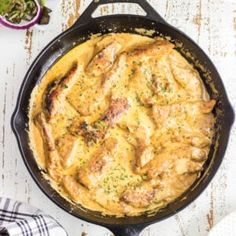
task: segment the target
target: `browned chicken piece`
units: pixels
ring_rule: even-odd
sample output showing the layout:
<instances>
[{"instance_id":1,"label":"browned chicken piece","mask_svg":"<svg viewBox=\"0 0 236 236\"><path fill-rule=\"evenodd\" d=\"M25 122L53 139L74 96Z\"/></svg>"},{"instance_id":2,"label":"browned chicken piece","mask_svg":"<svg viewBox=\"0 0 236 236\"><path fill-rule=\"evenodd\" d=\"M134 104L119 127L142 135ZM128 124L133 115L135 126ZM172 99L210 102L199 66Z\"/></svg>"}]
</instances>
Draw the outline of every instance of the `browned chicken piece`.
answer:
<instances>
[{"instance_id":1,"label":"browned chicken piece","mask_svg":"<svg viewBox=\"0 0 236 236\"><path fill-rule=\"evenodd\" d=\"M205 114L211 113L216 103L216 101L214 100L208 100L210 101L205 101L187 102L183 102L176 104L165 105L161 106L157 105L152 108L154 108L154 112L160 112L156 115L161 115L159 116L163 119L165 119L171 116L178 115L176 116L184 115L188 115L193 117L194 115Z\"/></svg>"},{"instance_id":2,"label":"browned chicken piece","mask_svg":"<svg viewBox=\"0 0 236 236\"><path fill-rule=\"evenodd\" d=\"M187 125L189 129L193 129L197 127L198 129L202 129L206 134L210 132L209 127L212 127L214 123L213 115L210 113L213 109L215 105L215 100L208 101L186 102L176 104L166 105L160 106L162 105L153 105L153 117L156 123L159 128L163 127L168 128L178 128L179 122L183 126ZM185 126L181 128L186 128ZM206 130L203 129L206 127Z\"/></svg>"},{"instance_id":3,"label":"browned chicken piece","mask_svg":"<svg viewBox=\"0 0 236 236\"><path fill-rule=\"evenodd\" d=\"M112 68L112 69L105 74L103 75L101 85L101 91L104 96L107 94L114 83L114 82L118 80L120 75L121 75L125 68L126 60L126 56L123 52L117 59Z\"/></svg>"},{"instance_id":4,"label":"browned chicken piece","mask_svg":"<svg viewBox=\"0 0 236 236\"><path fill-rule=\"evenodd\" d=\"M88 116L92 114L97 108L97 107L109 94L110 90L115 82L119 79L121 75L125 68L126 61L126 57L125 54L121 54L116 60L112 68L104 74L103 73L100 83L96 86L98 86L98 90L97 88L98 93L93 95L90 94L83 106L76 108L80 114L84 116Z\"/></svg>"},{"instance_id":5,"label":"browned chicken piece","mask_svg":"<svg viewBox=\"0 0 236 236\"><path fill-rule=\"evenodd\" d=\"M171 174L174 170L177 174L181 174L188 173L188 174L197 172L202 169L202 164L201 159L205 159L206 158L204 150L197 149L196 147L186 146L177 145L173 144L173 148L174 149L165 151L165 150L161 153L155 156L155 158L153 159L144 166L140 171L142 174L146 174L150 179L157 178L157 177L162 175L163 174ZM170 146L169 149L171 149Z\"/></svg>"},{"instance_id":6,"label":"browned chicken piece","mask_svg":"<svg viewBox=\"0 0 236 236\"><path fill-rule=\"evenodd\" d=\"M169 181L169 185L170 183L169 189L170 189L172 193L173 191L173 195L172 199L181 194L185 192L193 183L198 177L198 173L194 173L186 175L185 174L177 176L179 177L177 178L171 178Z\"/></svg>"},{"instance_id":7,"label":"browned chicken piece","mask_svg":"<svg viewBox=\"0 0 236 236\"><path fill-rule=\"evenodd\" d=\"M130 187L122 193L120 197L120 201L122 201L136 208L141 208L146 207L152 203L158 191L156 186L154 188L150 182L142 182L142 183L136 186L132 187Z\"/></svg>"},{"instance_id":8,"label":"browned chicken piece","mask_svg":"<svg viewBox=\"0 0 236 236\"><path fill-rule=\"evenodd\" d=\"M76 61L72 66L65 76L63 76L60 80L52 82L54 84L50 84L47 91L46 91L44 104L46 109L49 120L62 111L63 105L65 101L67 95L79 77L80 74L82 70L82 66L79 66Z\"/></svg>"},{"instance_id":9,"label":"browned chicken piece","mask_svg":"<svg viewBox=\"0 0 236 236\"><path fill-rule=\"evenodd\" d=\"M135 145L135 158L136 156L135 163L135 169L138 173L140 166L141 168L145 165L151 160L154 158L154 151L152 146L150 146L150 138L151 134L149 132L145 127L132 125L127 124L127 127L130 133L134 135L136 139Z\"/></svg>"},{"instance_id":10,"label":"browned chicken piece","mask_svg":"<svg viewBox=\"0 0 236 236\"><path fill-rule=\"evenodd\" d=\"M100 207L97 203L92 200L90 194L87 189L83 186L77 181L75 176L71 176L69 175L64 177L63 178L63 185L68 194L69 194L74 202L78 202L85 205L85 206L89 204L89 205L94 207L96 208L100 208Z\"/></svg>"},{"instance_id":11,"label":"browned chicken piece","mask_svg":"<svg viewBox=\"0 0 236 236\"><path fill-rule=\"evenodd\" d=\"M76 153L79 145L78 138L70 134L66 134L56 140L56 146L61 158L62 165L65 167L67 167L71 166L75 158Z\"/></svg>"},{"instance_id":12,"label":"browned chicken piece","mask_svg":"<svg viewBox=\"0 0 236 236\"><path fill-rule=\"evenodd\" d=\"M195 122L195 127L197 127L201 133L207 137L211 140L213 135L213 130L215 121L214 116L212 113L207 113L209 114L204 114L204 116L203 116L197 120Z\"/></svg>"},{"instance_id":13,"label":"browned chicken piece","mask_svg":"<svg viewBox=\"0 0 236 236\"><path fill-rule=\"evenodd\" d=\"M136 57L140 58L141 56L148 57L152 57L159 58L165 55L169 54L174 47L174 45L166 41L156 39L155 42L149 44L136 48L129 52L128 51L128 56L132 57Z\"/></svg>"},{"instance_id":14,"label":"browned chicken piece","mask_svg":"<svg viewBox=\"0 0 236 236\"><path fill-rule=\"evenodd\" d=\"M215 107L216 101L212 99L213 100L206 101L199 104L200 108L198 109L200 109L202 113L207 114L211 112L212 112L213 108Z\"/></svg>"},{"instance_id":15,"label":"browned chicken piece","mask_svg":"<svg viewBox=\"0 0 236 236\"><path fill-rule=\"evenodd\" d=\"M168 58L170 65L171 70L173 77L175 80L180 86L181 87L185 89L191 94L195 96L195 99L200 99L202 98L204 94L203 87L200 77L198 73L189 62L176 51L173 50L169 55Z\"/></svg>"},{"instance_id":16,"label":"browned chicken piece","mask_svg":"<svg viewBox=\"0 0 236 236\"><path fill-rule=\"evenodd\" d=\"M152 92L153 80L152 75L153 71L152 70L152 66L150 66L151 62L149 61L145 61L147 62L142 61L136 62L136 60L135 59L135 63L132 64L133 68L131 70L129 74L129 88L135 92L139 101L142 105L146 105L149 107L153 104L155 103L155 98L153 90ZM155 67L155 65L153 62L153 66Z\"/></svg>"},{"instance_id":17,"label":"browned chicken piece","mask_svg":"<svg viewBox=\"0 0 236 236\"><path fill-rule=\"evenodd\" d=\"M95 56L87 67L86 70L87 72L91 73L95 76L98 76L105 73L106 72L111 68L116 58L117 54L121 48L122 47L121 44L115 41L111 43L108 46L103 49L96 55Z\"/></svg>"},{"instance_id":18,"label":"browned chicken piece","mask_svg":"<svg viewBox=\"0 0 236 236\"><path fill-rule=\"evenodd\" d=\"M149 128L143 126L139 126L130 124L127 123L126 125L129 132L130 133L137 139L137 144L140 145L146 146L150 145L150 138L151 134Z\"/></svg>"},{"instance_id":19,"label":"browned chicken piece","mask_svg":"<svg viewBox=\"0 0 236 236\"><path fill-rule=\"evenodd\" d=\"M128 101L126 98L115 98L117 99L112 99L109 107L107 111L103 117L100 119L108 123L109 126L113 126L116 121L118 120L122 113L123 113L127 110L129 106Z\"/></svg>"},{"instance_id":20,"label":"browned chicken piece","mask_svg":"<svg viewBox=\"0 0 236 236\"><path fill-rule=\"evenodd\" d=\"M107 170L112 162L114 157L113 157L112 153L116 147L117 143L116 139L110 138L106 140L105 140L101 147L87 163L83 166L80 168L78 176L79 182L88 188L92 188L96 186L99 181L103 178L104 174Z\"/></svg>"},{"instance_id":21,"label":"browned chicken piece","mask_svg":"<svg viewBox=\"0 0 236 236\"><path fill-rule=\"evenodd\" d=\"M176 176L176 175L174 172L172 175L168 176L164 176L162 179L161 185L157 195L155 199L155 203L158 202L163 201L167 203L175 199L187 190L193 183L196 179L197 179L198 175L197 173L188 174L184 174Z\"/></svg>"},{"instance_id":22,"label":"browned chicken piece","mask_svg":"<svg viewBox=\"0 0 236 236\"><path fill-rule=\"evenodd\" d=\"M202 133L200 129L199 131L194 131L190 129L182 129L177 132L174 132L174 133L171 138L172 142L178 142L188 144L199 148L203 148L209 146L211 142L211 137L205 135L203 131ZM166 145L165 144L162 146L167 146L170 143L166 142ZM205 123L208 119L208 115L205 119ZM168 139L168 135L166 135L166 139ZM211 125L211 127L213 127L213 123ZM211 121L212 123L213 121L211 118ZM209 135L209 134L210 133L206 134ZM204 124L203 125L204 127Z\"/></svg>"},{"instance_id":23,"label":"browned chicken piece","mask_svg":"<svg viewBox=\"0 0 236 236\"><path fill-rule=\"evenodd\" d=\"M60 157L56 148L53 135L52 134L52 130L50 124L47 123L45 115L43 113L39 113L34 119L35 123L38 127L41 133L42 138L43 140L45 153L48 158L47 165L46 167L51 177L56 180L60 180L62 176L61 175L62 167L60 161Z\"/></svg>"},{"instance_id":24,"label":"browned chicken piece","mask_svg":"<svg viewBox=\"0 0 236 236\"><path fill-rule=\"evenodd\" d=\"M75 119L69 127L68 126L68 130L72 135L76 136L80 135L83 137L84 141L86 144L90 144L97 143L97 141L102 139L104 138L108 127L107 126L105 123L105 122L100 121L100 120L90 125L88 125L85 121L83 122L77 122Z\"/></svg>"},{"instance_id":25,"label":"browned chicken piece","mask_svg":"<svg viewBox=\"0 0 236 236\"><path fill-rule=\"evenodd\" d=\"M73 201L78 202L78 201L83 199L82 195L83 196L87 195L87 191L86 188L79 184L79 182L77 182L74 176L68 176L70 175L63 177L63 184L66 190L71 197L72 197Z\"/></svg>"},{"instance_id":26,"label":"browned chicken piece","mask_svg":"<svg viewBox=\"0 0 236 236\"><path fill-rule=\"evenodd\" d=\"M120 197L120 201L125 203L133 207L138 208L145 208L149 206L153 203L162 202L168 202L172 200L178 196L186 190L197 178L197 174L188 172L185 173L181 172L177 174L174 170L168 175L163 175L161 180L153 179L154 180L145 181L124 191Z\"/></svg>"},{"instance_id":27,"label":"browned chicken piece","mask_svg":"<svg viewBox=\"0 0 236 236\"><path fill-rule=\"evenodd\" d=\"M104 208L108 210L117 214L118 215L122 215L124 214L124 210L118 198L116 199L112 198L105 193L104 194L104 189L97 187L99 188L94 189L93 191L93 195L92 197L94 201Z\"/></svg>"},{"instance_id":28,"label":"browned chicken piece","mask_svg":"<svg viewBox=\"0 0 236 236\"><path fill-rule=\"evenodd\" d=\"M175 171L177 175L186 174L184 173L190 174L198 172L201 170L203 163L201 162L196 162L191 160L187 158L181 158L183 159L179 159L175 160L174 167L175 165Z\"/></svg>"},{"instance_id":29,"label":"browned chicken piece","mask_svg":"<svg viewBox=\"0 0 236 236\"><path fill-rule=\"evenodd\" d=\"M191 158L192 160L197 162L197 161L201 162L206 160L209 150L209 147L200 148L196 147L192 147L192 153Z\"/></svg>"},{"instance_id":30,"label":"browned chicken piece","mask_svg":"<svg viewBox=\"0 0 236 236\"><path fill-rule=\"evenodd\" d=\"M126 98L115 98L117 99L112 99L110 104L107 110L103 116L97 121L89 125L85 122L79 123L75 120L72 124L68 129L71 134L74 135L81 135L84 139L85 143L90 144L95 143L99 140L103 139L104 138L108 128L116 123L123 112L125 112L128 108L128 102Z\"/></svg>"},{"instance_id":31,"label":"browned chicken piece","mask_svg":"<svg viewBox=\"0 0 236 236\"><path fill-rule=\"evenodd\" d=\"M140 169L140 173L145 174L147 175L149 179L157 178L157 177L162 175L163 173L167 173L171 172L174 165L174 160L176 157L175 155L168 153L163 153L156 155L154 159L153 159L144 166L144 167Z\"/></svg>"},{"instance_id":32,"label":"browned chicken piece","mask_svg":"<svg viewBox=\"0 0 236 236\"><path fill-rule=\"evenodd\" d=\"M136 155L136 163L134 164L136 164L135 168L136 166L136 171L140 171L138 170L143 167L150 161L154 158L154 151L152 146L145 146L141 144L136 148L135 157Z\"/></svg>"},{"instance_id":33,"label":"browned chicken piece","mask_svg":"<svg viewBox=\"0 0 236 236\"><path fill-rule=\"evenodd\" d=\"M154 146L156 151L160 151L161 149L170 147L175 143L180 143L193 146L193 147L200 148L208 147L210 145L211 141L211 137L212 135L207 136L202 132L198 130L194 130L189 128L190 127L181 127L181 129L170 128L162 133L155 132L153 136L152 135L151 142L153 146Z\"/></svg>"}]
</instances>

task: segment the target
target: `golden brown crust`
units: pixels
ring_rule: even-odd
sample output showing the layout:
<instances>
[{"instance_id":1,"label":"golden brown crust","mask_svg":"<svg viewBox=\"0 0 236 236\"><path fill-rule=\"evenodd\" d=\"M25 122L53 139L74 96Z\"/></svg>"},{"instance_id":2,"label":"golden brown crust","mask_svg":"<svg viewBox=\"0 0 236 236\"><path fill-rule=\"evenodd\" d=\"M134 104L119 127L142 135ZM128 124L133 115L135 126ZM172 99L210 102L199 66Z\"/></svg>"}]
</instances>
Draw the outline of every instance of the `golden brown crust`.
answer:
<instances>
[{"instance_id":1,"label":"golden brown crust","mask_svg":"<svg viewBox=\"0 0 236 236\"><path fill-rule=\"evenodd\" d=\"M89 125L84 121L82 122L78 122L75 120L68 128L69 132L73 135L80 135L83 137L86 144L96 143L104 138L109 127L111 127L118 121L120 116L129 108L128 101L126 98L117 98L115 99L111 99L108 109L105 112L98 120Z\"/></svg>"},{"instance_id":2,"label":"golden brown crust","mask_svg":"<svg viewBox=\"0 0 236 236\"><path fill-rule=\"evenodd\" d=\"M158 58L163 56L164 55L168 55L171 51L172 48L173 50L174 45L168 42L169 41L161 40L157 39L152 43L145 45L135 49L128 53L128 56L133 57L142 57L140 56L149 57L153 57Z\"/></svg>"},{"instance_id":3,"label":"golden brown crust","mask_svg":"<svg viewBox=\"0 0 236 236\"><path fill-rule=\"evenodd\" d=\"M44 102L45 106L45 109L47 112L49 119L53 118L53 117L61 111L61 107L64 102L67 95L69 91L72 87L78 78L77 71L81 69L82 68L78 68L78 65L76 61L72 66L70 70L61 79L54 81L48 86L48 90L45 94L45 98Z\"/></svg>"},{"instance_id":4,"label":"golden brown crust","mask_svg":"<svg viewBox=\"0 0 236 236\"><path fill-rule=\"evenodd\" d=\"M128 100L125 98L117 98L115 99L111 99L111 101L110 105L108 109L105 113L101 120L107 122L109 126L115 125L114 124L119 118L122 114L123 113L127 110L129 106L128 104Z\"/></svg>"},{"instance_id":5,"label":"golden brown crust","mask_svg":"<svg viewBox=\"0 0 236 236\"><path fill-rule=\"evenodd\" d=\"M110 68L111 68L116 58L117 52L121 49L122 45L115 41L111 43L108 46L103 49L96 55L94 57L88 66L87 65L86 71L94 76L98 76L104 73Z\"/></svg>"}]
</instances>

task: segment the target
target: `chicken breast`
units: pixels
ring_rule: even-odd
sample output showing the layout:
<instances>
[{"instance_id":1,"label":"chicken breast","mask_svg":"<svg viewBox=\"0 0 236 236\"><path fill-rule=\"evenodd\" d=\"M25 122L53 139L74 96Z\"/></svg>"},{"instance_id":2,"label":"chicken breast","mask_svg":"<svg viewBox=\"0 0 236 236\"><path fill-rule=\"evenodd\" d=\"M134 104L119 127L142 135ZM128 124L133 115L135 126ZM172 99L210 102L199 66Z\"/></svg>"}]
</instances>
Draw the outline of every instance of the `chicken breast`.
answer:
<instances>
[{"instance_id":1,"label":"chicken breast","mask_svg":"<svg viewBox=\"0 0 236 236\"><path fill-rule=\"evenodd\" d=\"M158 189L157 188L152 186L150 182L144 182L136 186L132 187L128 189L123 192L120 198L120 200L136 208L140 208L147 207L155 198L155 196L158 191Z\"/></svg>"},{"instance_id":2,"label":"chicken breast","mask_svg":"<svg viewBox=\"0 0 236 236\"><path fill-rule=\"evenodd\" d=\"M136 57L138 58L143 57L148 58L153 57L158 58L162 57L162 56L170 53L174 46L174 45L164 40L156 39L153 43L147 44L138 48L131 50L128 54L129 57Z\"/></svg>"},{"instance_id":3,"label":"chicken breast","mask_svg":"<svg viewBox=\"0 0 236 236\"><path fill-rule=\"evenodd\" d=\"M60 181L62 176L61 177L62 168L61 164L61 160L55 145L55 141L52 133L52 129L50 125L46 120L46 116L42 113L40 113L35 116L34 120L35 124L39 127L41 134L41 138L43 139L44 147L45 154L47 158L47 163L46 167L51 177L55 180Z\"/></svg>"},{"instance_id":4,"label":"chicken breast","mask_svg":"<svg viewBox=\"0 0 236 236\"><path fill-rule=\"evenodd\" d=\"M112 153L116 146L117 142L115 139L109 139L105 140L103 145L94 155L89 161L89 162L82 166L79 172L78 176L79 182L89 189L95 187L100 180L104 177L104 175L112 162L114 157L113 157Z\"/></svg>"},{"instance_id":5,"label":"chicken breast","mask_svg":"<svg viewBox=\"0 0 236 236\"><path fill-rule=\"evenodd\" d=\"M82 65L78 65L77 62L72 65L71 69L67 72L65 76L64 75L61 79L54 81L48 86L48 90L46 91L44 105L45 103L45 109L47 112L48 118L51 119L61 112L63 108L63 105L65 102L66 97L70 90L76 82L78 79L82 71L83 70Z\"/></svg>"},{"instance_id":6,"label":"chicken breast","mask_svg":"<svg viewBox=\"0 0 236 236\"><path fill-rule=\"evenodd\" d=\"M211 132L211 127L213 127L214 121L213 115L211 113L215 105L214 99L209 101L186 102L182 102L177 104L166 105L162 106L158 105L153 106L153 117L156 123L157 127L166 129L170 129L170 128L174 129L197 130L202 131L204 135L208 136Z\"/></svg>"},{"instance_id":7,"label":"chicken breast","mask_svg":"<svg viewBox=\"0 0 236 236\"><path fill-rule=\"evenodd\" d=\"M107 130L117 122L118 122L119 118L128 108L129 107L128 102L126 98L115 98L117 99L112 99L109 106L104 115L102 115L100 119L96 121L89 125L84 121L85 122L77 122L75 119L73 123L68 128L71 134L76 135L81 135L84 139L85 143L88 144L96 143L100 140L101 140L105 137Z\"/></svg>"},{"instance_id":8,"label":"chicken breast","mask_svg":"<svg viewBox=\"0 0 236 236\"><path fill-rule=\"evenodd\" d=\"M116 58L117 54L121 48L122 46L121 44L115 41L108 45L97 54L94 56L92 60L89 64L86 69L86 72L91 74L94 76L98 76L107 72L112 66Z\"/></svg>"},{"instance_id":9,"label":"chicken breast","mask_svg":"<svg viewBox=\"0 0 236 236\"><path fill-rule=\"evenodd\" d=\"M62 182L67 194L68 194L73 201L74 202L83 204L83 206L101 211L102 210L101 206L94 201L90 195L88 190L77 181L75 176L71 176L69 175L64 177Z\"/></svg>"},{"instance_id":10,"label":"chicken breast","mask_svg":"<svg viewBox=\"0 0 236 236\"><path fill-rule=\"evenodd\" d=\"M109 126L113 126L117 121L122 114L123 113L127 110L129 106L128 104L128 100L125 98L115 98L117 99L112 99L109 107L105 114L101 119L103 121L107 122Z\"/></svg>"},{"instance_id":11,"label":"chicken breast","mask_svg":"<svg viewBox=\"0 0 236 236\"><path fill-rule=\"evenodd\" d=\"M147 175L149 179L153 179L162 176L163 174L168 175L172 175L173 173L180 174L189 173L193 173L197 172L201 169L203 164L204 163L199 160L204 160L203 154L202 154L199 149L199 152L196 151L197 149L193 147L185 145L179 144L178 143L169 148L165 150L158 154L150 161L140 170L141 173ZM194 161L197 159L199 161Z\"/></svg>"},{"instance_id":12,"label":"chicken breast","mask_svg":"<svg viewBox=\"0 0 236 236\"><path fill-rule=\"evenodd\" d=\"M193 67L190 63L188 63L186 59L181 56L178 52L174 51L173 51L169 54L168 59L169 61L172 74L176 82L182 87L187 90L190 94L194 95L195 99L199 99L203 98L204 90L203 85L200 79L200 77L198 73ZM188 79L191 78L191 80Z\"/></svg>"},{"instance_id":13,"label":"chicken breast","mask_svg":"<svg viewBox=\"0 0 236 236\"><path fill-rule=\"evenodd\" d=\"M66 168L72 165L75 159L79 146L80 142L78 138L70 134L66 134L56 140L56 147L61 158L62 165Z\"/></svg>"},{"instance_id":14,"label":"chicken breast","mask_svg":"<svg viewBox=\"0 0 236 236\"><path fill-rule=\"evenodd\" d=\"M99 108L109 96L112 87L116 82L122 75L126 67L125 68L126 61L126 57L123 53L116 58L116 59L110 70L109 70L103 74L99 77L95 79L95 83L88 87L85 87L85 90L83 90L84 95L79 98L79 100L70 98L70 102L75 109L82 115L85 116L89 116L99 110Z\"/></svg>"}]
</instances>

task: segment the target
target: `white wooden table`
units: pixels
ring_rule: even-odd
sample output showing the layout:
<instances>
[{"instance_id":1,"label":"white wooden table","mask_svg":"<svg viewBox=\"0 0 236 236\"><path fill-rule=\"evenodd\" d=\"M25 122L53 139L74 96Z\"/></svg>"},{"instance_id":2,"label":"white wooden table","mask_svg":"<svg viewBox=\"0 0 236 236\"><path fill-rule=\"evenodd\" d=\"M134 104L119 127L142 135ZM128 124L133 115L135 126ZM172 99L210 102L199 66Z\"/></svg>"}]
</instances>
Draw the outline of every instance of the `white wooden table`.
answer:
<instances>
[{"instance_id":1,"label":"white wooden table","mask_svg":"<svg viewBox=\"0 0 236 236\"><path fill-rule=\"evenodd\" d=\"M52 20L45 31L40 31L36 29L24 31L15 31L0 27L0 196L9 197L27 202L40 208L55 217L66 229L70 236L80 236L82 232L86 232L89 236L103 236L111 234L108 230L77 219L63 211L53 203L41 192L32 179L22 161L15 138L10 127L10 118L14 109L19 88L25 74L30 64L44 46L59 33L69 27L90 2L90 0L65 0L59 1L54 0ZM188 34L208 53L220 72L231 102L236 109L236 0L150 0L149 1L167 21ZM236 209L236 126L234 126L231 133L231 137L224 160L218 172L209 186L198 199L180 213L166 220L151 226L143 231L142 236L176 236L180 235L187 236L203 236L221 219L227 214ZM116 6L114 7L104 7L98 10L97 14L128 12L142 12L136 7L129 5Z\"/></svg>"}]
</instances>

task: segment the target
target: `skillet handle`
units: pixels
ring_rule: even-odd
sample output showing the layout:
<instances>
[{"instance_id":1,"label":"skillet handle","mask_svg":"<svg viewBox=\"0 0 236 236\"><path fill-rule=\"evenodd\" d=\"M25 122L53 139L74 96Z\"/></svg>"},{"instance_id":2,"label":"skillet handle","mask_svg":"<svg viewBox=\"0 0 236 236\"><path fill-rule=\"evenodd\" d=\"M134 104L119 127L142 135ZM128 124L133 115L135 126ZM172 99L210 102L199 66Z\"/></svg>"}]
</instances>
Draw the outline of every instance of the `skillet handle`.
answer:
<instances>
[{"instance_id":1,"label":"skillet handle","mask_svg":"<svg viewBox=\"0 0 236 236\"><path fill-rule=\"evenodd\" d=\"M76 27L78 25L82 25L87 23L93 19L92 15L97 8L101 5L105 4L118 3L135 3L139 5L146 13L145 19L146 18L157 21L161 23L165 23L166 25L166 22L156 11L146 0L92 0L92 1L89 6L85 10L79 18L74 24L72 27Z\"/></svg>"},{"instance_id":2,"label":"skillet handle","mask_svg":"<svg viewBox=\"0 0 236 236\"><path fill-rule=\"evenodd\" d=\"M144 228L144 226L139 225L135 225L133 226L121 226L109 227L110 231L115 235L113 236L139 236L141 232Z\"/></svg>"}]
</instances>

